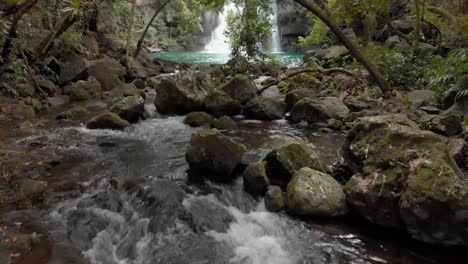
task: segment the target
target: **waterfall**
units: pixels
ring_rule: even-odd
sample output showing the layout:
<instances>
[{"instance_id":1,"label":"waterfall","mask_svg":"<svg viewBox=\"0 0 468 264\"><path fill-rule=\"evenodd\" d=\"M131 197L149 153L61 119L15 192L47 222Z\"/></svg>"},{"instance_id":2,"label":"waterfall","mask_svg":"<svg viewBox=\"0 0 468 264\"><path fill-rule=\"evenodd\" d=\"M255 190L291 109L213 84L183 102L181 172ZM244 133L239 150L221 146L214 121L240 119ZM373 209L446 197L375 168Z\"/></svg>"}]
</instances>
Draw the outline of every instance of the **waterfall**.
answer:
<instances>
[{"instance_id":1,"label":"waterfall","mask_svg":"<svg viewBox=\"0 0 468 264\"><path fill-rule=\"evenodd\" d=\"M228 18L230 14L237 13L239 10L234 3L229 3L224 6L222 13L218 15L218 24L216 28L212 31L211 36L210 42L206 45L203 52L208 53L218 53L225 54L230 53L231 49L229 38L224 34L228 26Z\"/></svg>"},{"instance_id":2,"label":"waterfall","mask_svg":"<svg viewBox=\"0 0 468 264\"><path fill-rule=\"evenodd\" d=\"M277 0L272 0L272 6L273 12L270 18L272 26L271 30L272 32L271 40L272 42L272 50L271 48L272 53L281 53L281 43L278 25L278 13Z\"/></svg>"}]
</instances>

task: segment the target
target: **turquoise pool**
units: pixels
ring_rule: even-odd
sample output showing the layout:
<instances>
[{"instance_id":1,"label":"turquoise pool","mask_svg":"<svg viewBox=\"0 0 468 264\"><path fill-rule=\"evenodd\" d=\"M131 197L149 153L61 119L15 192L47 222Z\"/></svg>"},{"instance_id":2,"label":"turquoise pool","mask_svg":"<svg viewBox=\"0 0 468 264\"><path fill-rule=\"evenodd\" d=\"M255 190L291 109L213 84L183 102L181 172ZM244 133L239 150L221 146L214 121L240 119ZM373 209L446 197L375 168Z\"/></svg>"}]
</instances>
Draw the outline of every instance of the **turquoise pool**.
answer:
<instances>
[{"instance_id":1,"label":"turquoise pool","mask_svg":"<svg viewBox=\"0 0 468 264\"><path fill-rule=\"evenodd\" d=\"M183 62L189 62L193 64L224 64L229 60L230 56L229 54L207 53L183 52L175 52L173 53L155 53L154 57L180 63ZM286 64L297 64L301 62L303 58L304 54L294 53L278 53L273 56L277 56L280 61Z\"/></svg>"}]
</instances>

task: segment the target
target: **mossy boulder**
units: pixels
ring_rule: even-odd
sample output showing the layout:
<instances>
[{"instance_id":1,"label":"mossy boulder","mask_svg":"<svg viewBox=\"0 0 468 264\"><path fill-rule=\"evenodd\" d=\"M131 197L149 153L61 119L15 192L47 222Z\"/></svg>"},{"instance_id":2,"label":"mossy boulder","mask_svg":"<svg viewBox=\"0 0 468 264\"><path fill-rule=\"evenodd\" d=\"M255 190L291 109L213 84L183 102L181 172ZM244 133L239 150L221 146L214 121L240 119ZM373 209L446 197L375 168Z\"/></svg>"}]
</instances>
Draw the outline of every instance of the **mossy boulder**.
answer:
<instances>
[{"instance_id":1,"label":"mossy boulder","mask_svg":"<svg viewBox=\"0 0 468 264\"><path fill-rule=\"evenodd\" d=\"M322 122L326 123L331 118L338 120L342 120L349 114L349 110L345 104L337 97L324 97L316 99L306 98L301 100L292 108L291 113L291 120L294 122L306 121L311 124L315 123Z\"/></svg>"},{"instance_id":2,"label":"mossy boulder","mask_svg":"<svg viewBox=\"0 0 468 264\"><path fill-rule=\"evenodd\" d=\"M215 119L210 123L211 128L215 128L219 130L235 129L239 128L239 126L233 119L228 116L224 116L217 119Z\"/></svg>"},{"instance_id":3,"label":"mossy boulder","mask_svg":"<svg viewBox=\"0 0 468 264\"><path fill-rule=\"evenodd\" d=\"M100 83L94 78L89 78L87 81L81 80L71 85L69 89L70 100L77 101L82 101L92 99L101 98L102 96L102 91Z\"/></svg>"},{"instance_id":4,"label":"mossy boulder","mask_svg":"<svg viewBox=\"0 0 468 264\"><path fill-rule=\"evenodd\" d=\"M221 89L232 98L239 101L243 104L247 103L249 100L255 97L257 93L257 89L254 83L250 79L247 75L237 74L239 75L234 76L232 80L225 84Z\"/></svg>"},{"instance_id":5,"label":"mossy boulder","mask_svg":"<svg viewBox=\"0 0 468 264\"><path fill-rule=\"evenodd\" d=\"M211 115L205 112L191 112L185 117L184 122L186 124L193 127L197 127L211 124L211 123L214 119L215 118Z\"/></svg>"},{"instance_id":6,"label":"mossy boulder","mask_svg":"<svg viewBox=\"0 0 468 264\"><path fill-rule=\"evenodd\" d=\"M468 190L467 185L463 180L462 173L448 152L446 139L432 132L420 130L416 124L403 115L389 115L363 118L357 121L349 133L345 148L347 163L352 165L355 173L346 185L345 190L349 204L363 216L370 221L376 224L406 230L410 236L423 242L446 245L468 245Z\"/></svg>"},{"instance_id":7,"label":"mossy boulder","mask_svg":"<svg viewBox=\"0 0 468 264\"><path fill-rule=\"evenodd\" d=\"M144 99L140 96L129 96L122 99L111 107L110 111L117 114L122 118L126 120L131 123L135 123L144 116Z\"/></svg>"},{"instance_id":8,"label":"mossy boulder","mask_svg":"<svg viewBox=\"0 0 468 264\"><path fill-rule=\"evenodd\" d=\"M90 114L90 113L86 108L80 107L74 107L57 115L56 119L59 120L79 120L84 117Z\"/></svg>"},{"instance_id":9,"label":"mossy boulder","mask_svg":"<svg viewBox=\"0 0 468 264\"><path fill-rule=\"evenodd\" d=\"M284 117L286 110L286 105L282 102L275 101L274 99L259 96L252 99L246 104L243 113L248 118L260 120L274 120L281 119Z\"/></svg>"},{"instance_id":10,"label":"mossy boulder","mask_svg":"<svg viewBox=\"0 0 468 264\"><path fill-rule=\"evenodd\" d=\"M89 75L94 77L101 85L102 89L105 91L109 91L113 89L123 87L123 84L121 80L125 76L126 72L125 68L116 60L109 58L106 58L97 60L91 62L88 69Z\"/></svg>"},{"instance_id":11,"label":"mossy boulder","mask_svg":"<svg viewBox=\"0 0 468 264\"><path fill-rule=\"evenodd\" d=\"M276 212L280 211L284 209L286 204L281 187L273 185L270 185L265 195L264 201L265 207L268 211L272 212Z\"/></svg>"},{"instance_id":12,"label":"mossy boulder","mask_svg":"<svg viewBox=\"0 0 468 264\"><path fill-rule=\"evenodd\" d=\"M241 159L246 149L244 145L235 142L223 135L217 129L212 129L199 132L192 135L191 141L186 155L186 159L189 165L189 175L195 179L202 179L206 177L215 181L225 182L234 179L236 169L241 163Z\"/></svg>"},{"instance_id":13,"label":"mossy boulder","mask_svg":"<svg viewBox=\"0 0 468 264\"><path fill-rule=\"evenodd\" d=\"M294 214L308 216L334 217L343 215L347 213L347 209L346 198L341 185L331 176L322 172L308 168L303 168L296 173L295 173L287 187L287 206L289 211Z\"/></svg>"},{"instance_id":14,"label":"mossy boulder","mask_svg":"<svg viewBox=\"0 0 468 264\"><path fill-rule=\"evenodd\" d=\"M145 91L137 88L133 85L128 85L130 86L125 88L127 89L124 89L123 94L125 97L132 96L141 96L144 100L147 97Z\"/></svg>"},{"instance_id":15,"label":"mossy boulder","mask_svg":"<svg viewBox=\"0 0 468 264\"><path fill-rule=\"evenodd\" d=\"M93 118L86 123L86 127L90 129L109 129L120 130L125 128L126 127L131 126L129 122L123 119L118 115L114 113L105 113Z\"/></svg>"},{"instance_id":16,"label":"mossy boulder","mask_svg":"<svg viewBox=\"0 0 468 264\"><path fill-rule=\"evenodd\" d=\"M204 110L204 102L207 95L214 89L210 77L203 73L198 73L191 72L167 77L161 80L160 84L155 87L157 95L155 101L155 105L158 111L159 112L165 114L186 114L191 112Z\"/></svg>"},{"instance_id":17,"label":"mossy boulder","mask_svg":"<svg viewBox=\"0 0 468 264\"><path fill-rule=\"evenodd\" d=\"M215 116L216 117L220 117L225 115L229 116L236 115L240 113L242 108L242 104L237 100L233 99L224 92L216 91L212 91L207 97L205 101L205 105L206 111Z\"/></svg>"},{"instance_id":18,"label":"mossy boulder","mask_svg":"<svg viewBox=\"0 0 468 264\"><path fill-rule=\"evenodd\" d=\"M248 165L243 174L243 178L244 188L250 193L256 195L262 195L266 192L269 185L269 181L266 172L266 162L261 162L259 163L252 163Z\"/></svg>"},{"instance_id":19,"label":"mossy boulder","mask_svg":"<svg viewBox=\"0 0 468 264\"><path fill-rule=\"evenodd\" d=\"M314 94L312 90L307 88L302 88L304 89L297 89L290 92L286 94L285 101L286 107L288 111L290 111L296 103L305 98L311 98L315 95Z\"/></svg>"},{"instance_id":20,"label":"mossy boulder","mask_svg":"<svg viewBox=\"0 0 468 264\"><path fill-rule=\"evenodd\" d=\"M267 163L267 174L271 183L280 186L286 186L289 182L291 178L296 172L305 167L307 167L322 171L325 171L325 165L319 155L315 146L311 144L307 144L297 141L291 141L271 151L264 159Z\"/></svg>"},{"instance_id":21,"label":"mossy boulder","mask_svg":"<svg viewBox=\"0 0 468 264\"><path fill-rule=\"evenodd\" d=\"M446 114L448 115L444 115L436 116L430 120L429 124L430 130L438 134L439 134L450 137L450 136L454 136L459 134L463 131L462 124L462 120L459 115L451 114Z\"/></svg>"}]
</instances>

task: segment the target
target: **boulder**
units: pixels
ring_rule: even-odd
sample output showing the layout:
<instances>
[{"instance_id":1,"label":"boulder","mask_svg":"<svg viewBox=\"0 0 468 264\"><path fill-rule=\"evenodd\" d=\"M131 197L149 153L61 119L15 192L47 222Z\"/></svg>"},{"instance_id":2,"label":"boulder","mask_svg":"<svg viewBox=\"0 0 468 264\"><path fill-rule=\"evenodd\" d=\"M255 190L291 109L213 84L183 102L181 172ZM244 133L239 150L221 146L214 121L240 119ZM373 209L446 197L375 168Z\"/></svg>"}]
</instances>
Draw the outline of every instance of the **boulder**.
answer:
<instances>
[{"instance_id":1,"label":"boulder","mask_svg":"<svg viewBox=\"0 0 468 264\"><path fill-rule=\"evenodd\" d=\"M463 175L447 150L446 139L432 132L420 130L416 124L403 115L388 115L363 118L357 121L349 133L347 142L344 148L347 163L351 165L355 173L345 186L345 190L349 204L364 217L375 224L406 230L412 238L428 243L447 245L468 245L468 186L463 180Z\"/></svg>"},{"instance_id":2,"label":"boulder","mask_svg":"<svg viewBox=\"0 0 468 264\"><path fill-rule=\"evenodd\" d=\"M294 214L306 216L334 217L343 215L347 213L347 209L346 198L341 185L331 176L322 172L308 168L303 168L296 173L295 173L287 187L287 206L289 211Z\"/></svg>"},{"instance_id":3,"label":"boulder","mask_svg":"<svg viewBox=\"0 0 468 264\"><path fill-rule=\"evenodd\" d=\"M247 103L250 99L254 98L257 94L257 89L255 85L248 76L239 74L233 77L234 78L224 85L221 89L232 98L239 101L243 104Z\"/></svg>"},{"instance_id":4,"label":"boulder","mask_svg":"<svg viewBox=\"0 0 468 264\"><path fill-rule=\"evenodd\" d=\"M371 109L373 106L377 105L377 102L365 96L360 95L358 96L351 96L346 98L343 102L348 108L351 112L360 112L362 111Z\"/></svg>"},{"instance_id":5,"label":"boulder","mask_svg":"<svg viewBox=\"0 0 468 264\"><path fill-rule=\"evenodd\" d=\"M126 120L131 123L135 123L144 116L144 99L140 96L129 96L124 98L117 103L112 106L110 110L112 112L118 114L121 118Z\"/></svg>"},{"instance_id":6,"label":"boulder","mask_svg":"<svg viewBox=\"0 0 468 264\"><path fill-rule=\"evenodd\" d=\"M319 122L325 122L330 119L333 118L337 120L342 120L349 114L349 110L343 102L339 98L333 97L322 97L324 98L314 99L306 98L301 100L292 108L291 113L291 120L294 122L306 121L311 124Z\"/></svg>"},{"instance_id":7,"label":"boulder","mask_svg":"<svg viewBox=\"0 0 468 264\"><path fill-rule=\"evenodd\" d=\"M283 210L285 207L285 201L281 187L273 185L270 185L265 195L264 202L266 209L271 212L277 212Z\"/></svg>"},{"instance_id":8,"label":"boulder","mask_svg":"<svg viewBox=\"0 0 468 264\"><path fill-rule=\"evenodd\" d=\"M104 91L109 91L113 89L123 87L123 84L121 80L124 76L126 71L124 67L116 60L107 58L96 60L91 62L88 69L89 75L95 77L97 81L101 84L101 86Z\"/></svg>"},{"instance_id":9,"label":"boulder","mask_svg":"<svg viewBox=\"0 0 468 264\"><path fill-rule=\"evenodd\" d=\"M434 91L428 90L414 90L407 94L408 100L408 101L413 107L418 108L422 106L428 106L433 105L436 99L436 94Z\"/></svg>"},{"instance_id":10,"label":"boulder","mask_svg":"<svg viewBox=\"0 0 468 264\"><path fill-rule=\"evenodd\" d=\"M448 145L447 145L450 157L452 157L455 162L461 167L465 165L464 162L464 152L467 147L466 141L462 138L457 138L455 139L449 139L448 141Z\"/></svg>"},{"instance_id":11,"label":"boulder","mask_svg":"<svg viewBox=\"0 0 468 264\"><path fill-rule=\"evenodd\" d=\"M85 80L89 77L88 68L88 62L80 56L75 53L76 52L70 51L64 51L61 55L59 62L60 68L59 66L60 83L63 84L70 82L75 82L81 80Z\"/></svg>"},{"instance_id":12,"label":"boulder","mask_svg":"<svg viewBox=\"0 0 468 264\"><path fill-rule=\"evenodd\" d=\"M437 116L431 119L430 124L430 130L438 134L444 135L447 136L452 136L460 134L463 130L462 126L462 122L461 118L457 115L443 115Z\"/></svg>"},{"instance_id":13,"label":"boulder","mask_svg":"<svg viewBox=\"0 0 468 264\"><path fill-rule=\"evenodd\" d=\"M393 49L398 48L407 48L411 47L405 40L401 39L397 36L391 36L385 40L384 45L387 48Z\"/></svg>"},{"instance_id":14,"label":"boulder","mask_svg":"<svg viewBox=\"0 0 468 264\"><path fill-rule=\"evenodd\" d=\"M241 163L241 159L245 150L245 146L235 142L223 135L217 129L212 129L193 134L191 140L188 150L186 154L186 159L189 165L189 175L196 179L200 179L204 176L216 181L227 181L232 180L235 176L235 170Z\"/></svg>"},{"instance_id":15,"label":"boulder","mask_svg":"<svg viewBox=\"0 0 468 264\"><path fill-rule=\"evenodd\" d=\"M77 101L81 101L90 99L101 98L102 96L102 91L100 83L94 78L89 78L87 81L81 80L77 82L72 84L69 88L69 90L70 100Z\"/></svg>"},{"instance_id":16,"label":"boulder","mask_svg":"<svg viewBox=\"0 0 468 264\"><path fill-rule=\"evenodd\" d=\"M126 87L124 91L123 90L123 94L125 97L132 96L139 96L143 98L144 100L147 97L145 91L137 88L132 84L126 84L125 87Z\"/></svg>"},{"instance_id":17,"label":"boulder","mask_svg":"<svg viewBox=\"0 0 468 264\"><path fill-rule=\"evenodd\" d=\"M252 163L248 165L243 174L243 178L244 188L250 193L254 195L263 195L266 191L269 185L269 181L266 172L266 162L261 162L259 163Z\"/></svg>"},{"instance_id":18,"label":"boulder","mask_svg":"<svg viewBox=\"0 0 468 264\"><path fill-rule=\"evenodd\" d=\"M132 57L127 57L121 60L123 65L125 65L126 69L126 78L128 81L132 81L136 79L145 79L148 77L148 73L143 65L136 59Z\"/></svg>"},{"instance_id":19,"label":"boulder","mask_svg":"<svg viewBox=\"0 0 468 264\"><path fill-rule=\"evenodd\" d=\"M304 89L297 89L290 92L286 94L285 101L287 111L290 111L296 103L305 98L312 98L314 94L312 90L307 88L302 88Z\"/></svg>"},{"instance_id":20,"label":"boulder","mask_svg":"<svg viewBox=\"0 0 468 264\"><path fill-rule=\"evenodd\" d=\"M42 80L38 81L38 84L41 89L50 96L53 96L57 91L57 87L52 81L48 80Z\"/></svg>"},{"instance_id":21,"label":"boulder","mask_svg":"<svg viewBox=\"0 0 468 264\"><path fill-rule=\"evenodd\" d=\"M126 127L131 126L129 122L121 118L117 114L113 113L105 113L93 118L86 123L86 127L90 129L111 129L120 130L125 128Z\"/></svg>"},{"instance_id":22,"label":"boulder","mask_svg":"<svg viewBox=\"0 0 468 264\"><path fill-rule=\"evenodd\" d=\"M233 99L229 96L223 92L215 91L212 92L206 97L205 104L206 111L215 116L216 117L220 117L225 115L230 116L236 115L240 113L242 108L242 104L237 100Z\"/></svg>"},{"instance_id":23,"label":"boulder","mask_svg":"<svg viewBox=\"0 0 468 264\"><path fill-rule=\"evenodd\" d=\"M211 128L215 128L219 130L236 129L240 126L231 118L227 116L224 116L217 119L215 119L210 123Z\"/></svg>"},{"instance_id":24,"label":"boulder","mask_svg":"<svg viewBox=\"0 0 468 264\"><path fill-rule=\"evenodd\" d=\"M160 84L155 87L157 95L155 101L155 106L160 113L167 114L171 113L174 114L186 114L195 111L200 111L204 110L204 102L206 97L213 88L210 78L206 74L200 73L195 73L191 72L172 76L164 78L161 80Z\"/></svg>"},{"instance_id":25,"label":"boulder","mask_svg":"<svg viewBox=\"0 0 468 264\"><path fill-rule=\"evenodd\" d=\"M248 118L262 120L274 120L281 119L284 117L286 110L286 105L282 102L275 101L274 99L259 96L252 99L246 104L243 113Z\"/></svg>"},{"instance_id":26,"label":"boulder","mask_svg":"<svg viewBox=\"0 0 468 264\"><path fill-rule=\"evenodd\" d=\"M185 117L184 122L186 124L193 127L197 127L201 126L208 125L213 121L214 117L211 115L207 113L203 112L191 112Z\"/></svg>"},{"instance_id":27,"label":"boulder","mask_svg":"<svg viewBox=\"0 0 468 264\"><path fill-rule=\"evenodd\" d=\"M86 108L78 107L74 107L57 115L56 119L59 120L79 120L84 117L90 114L90 113Z\"/></svg>"},{"instance_id":28,"label":"boulder","mask_svg":"<svg viewBox=\"0 0 468 264\"><path fill-rule=\"evenodd\" d=\"M293 175L302 168L307 167L322 171L325 171L325 165L318 154L314 145L296 141L291 141L273 150L266 156L264 160L267 164L267 173L270 183L284 187L288 184Z\"/></svg>"}]
</instances>

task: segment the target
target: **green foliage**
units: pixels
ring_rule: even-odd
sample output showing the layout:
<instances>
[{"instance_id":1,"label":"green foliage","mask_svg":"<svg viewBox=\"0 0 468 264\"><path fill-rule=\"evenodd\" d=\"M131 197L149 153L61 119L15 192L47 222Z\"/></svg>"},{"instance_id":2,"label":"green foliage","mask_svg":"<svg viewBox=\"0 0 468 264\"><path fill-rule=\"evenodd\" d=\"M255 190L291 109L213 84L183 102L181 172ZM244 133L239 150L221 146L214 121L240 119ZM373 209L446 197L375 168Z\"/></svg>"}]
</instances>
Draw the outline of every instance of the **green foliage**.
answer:
<instances>
[{"instance_id":1,"label":"green foliage","mask_svg":"<svg viewBox=\"0 0 468 264\"><path fill-rule=\"evenodd\" d=\"M439 91L443 91L449 89L453 85L463 76L468 74L468 49L457 49L452 51L451 51L446 59L438 57L438 59L433 61L428 62L427 69L424 75L423 81L426 86L430 89Z\"/></svg>"},{"instance_id":2,"label":"green foliage","mask_svg":"<svg viewBox=\"0 0 468 264\"><path fill-rule=\"evenodd\" d=\"M320 48L330 46L332 45L332 40L329 36L330 29L318 18L312 14L310 14L311 24L312 25L311 32L308 36L302 37L301 35L298 39L298 46L305 48Z\"/></svg>"},{"instance_id":3,"label":"green foliage","mask_svg":"<svg viewBox=\"0 0 468 264\"><path fill-rule=\"evenodd\" d=\"M468 75L465 75L458 80L456 88L458 91L456 98L456 100L460 100L459 99L468 97Z\"/></svg>"}]
</instances>

